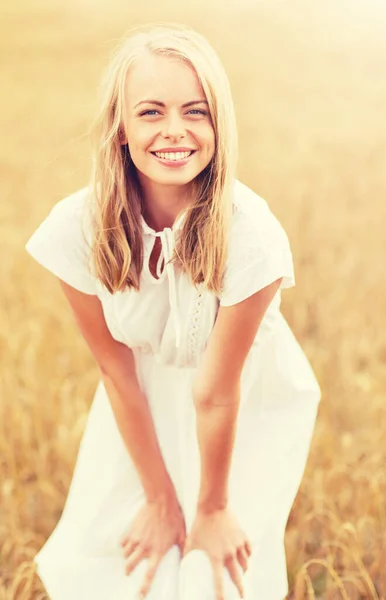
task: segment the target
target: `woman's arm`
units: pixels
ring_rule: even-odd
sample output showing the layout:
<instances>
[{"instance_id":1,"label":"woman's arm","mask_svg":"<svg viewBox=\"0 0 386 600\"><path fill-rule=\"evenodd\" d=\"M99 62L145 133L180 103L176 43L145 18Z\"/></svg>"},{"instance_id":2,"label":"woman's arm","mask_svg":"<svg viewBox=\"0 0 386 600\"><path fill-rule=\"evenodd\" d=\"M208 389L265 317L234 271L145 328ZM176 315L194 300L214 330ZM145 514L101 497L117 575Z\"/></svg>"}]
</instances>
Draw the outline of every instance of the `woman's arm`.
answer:
<instances>
[{"instance_id":1,"label":"woman's arm","mask_svg":"<svg viewBox=\"0 0 386 600\"><path fill-rule=\"evenodd\" d=\"M212 565L216 598L224 598L223 568L226 568L241 597L244 597L244 588L240 568L245 572L248 567L248 559L252 552L252 545L246 532L241 529L238 520L228 507L228 482L233 448L236 434L238 413L240 401L240 382L243 366L265 312L277 291L281 281L280 279L233 306L220 307L218 315L193 386L193 396L196 409L197 434L201 460L201 478L197 510L191 529L185 542L184 555L195 549L206 552Z\"/></svg>"},{"instance_id":2,"label":"woman's arm","mask_svg":"<svg viewBox=\"0 0 386 600\"><path fill-rule=\"evenodd\" d=\"M281 278L236 305L220 308L202 362L194 383L193 394L196 410L197 433L201 459L201 479L198 504L198 511L210 512L226 508L228 501L228 483L232 454L236 433L240 396L240 381L243 365L264 315L279 287Z\"/></svg>"},{"instance_id":3,"label":"woman's arm","mask_svg":"<svg viewBox=\"0 0 386 600\"><path fill-rule=\"evenodd\" d=\"M153 421L147 400L140 388L136 375L133 352L129 347L115 340L111 335L106 324L101 303L97 296L82 293L60 280L61 286L75 316L75 320L99 367L121 436L132 459L144 489L148 502L160 502L175 498L175 490L165 465L158 442Z\"/></svg>"},{"instance_id":4,"label":"woman's arm","mask_svg":"<svg viewBox=\"0 0 386 600\"><path fill-rule=\"evenodd\" d=\"M128 576L144 558L148 559L146 570L140 589L141 597L146 596L161 561L170 548L176 545L183 551L186 535L185 520L171 478L168 473L160 450L153 421L146 397L142 392L137 380L133 354L130 348L113 339L107 327L100 301L96 296L84 294L61 281L61 285L75 315L77 324L96 360L99 367L119 430L142 483L146 500L131 521L129 529L120 539L122 552L125 562L125 572Z\"/></svg>"}]
</instances>

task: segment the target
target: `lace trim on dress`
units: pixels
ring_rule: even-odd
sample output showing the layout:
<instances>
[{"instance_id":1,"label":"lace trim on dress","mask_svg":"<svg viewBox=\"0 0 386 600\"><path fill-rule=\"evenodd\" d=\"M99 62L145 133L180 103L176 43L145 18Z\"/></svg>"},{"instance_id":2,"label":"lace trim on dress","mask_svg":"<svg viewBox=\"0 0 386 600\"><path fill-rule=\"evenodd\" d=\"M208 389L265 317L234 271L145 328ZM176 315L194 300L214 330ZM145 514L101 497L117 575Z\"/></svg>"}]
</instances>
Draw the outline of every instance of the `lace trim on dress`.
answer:
<instances>
[{"instance_id":1,"label":"lace trim on dress","mask_svg":"<svg viewBox=\"0 0 386 600\"><path fill-rule=\"evenodd\" d=\"M201 282L200 287L195 299L194 308L189 320L190 324L188 332L188 359L190 364L195 364L198 356L198 335L200 328L202 312L202 306L204 294L203 285Z\"/></svg>"}]
</instances>

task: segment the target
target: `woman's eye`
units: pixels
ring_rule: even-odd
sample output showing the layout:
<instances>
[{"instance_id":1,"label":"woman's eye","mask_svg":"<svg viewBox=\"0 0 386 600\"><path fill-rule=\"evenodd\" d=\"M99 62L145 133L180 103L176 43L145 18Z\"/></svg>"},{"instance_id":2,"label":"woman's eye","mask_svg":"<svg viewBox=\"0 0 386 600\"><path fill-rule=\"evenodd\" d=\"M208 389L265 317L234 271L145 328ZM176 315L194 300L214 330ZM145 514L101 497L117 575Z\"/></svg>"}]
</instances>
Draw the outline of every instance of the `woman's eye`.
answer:
<instances>
[{"instance_id":1,"label":"woman's eye","mask_svg":"<svg viewBox=\"0 0 386 600\"><path fill-rule=\"evenodd\" d=\"M151 110L144 111L140 116L149 115L147 114L154 113L158 113L158 111L154 109L149 109Z\"/></svg>"},{"instance_id":2,"label":"woman's eye","mask_svg":"<svg viewBox=\"0 0 386 600\"><path fill-rule=\"evenodd\" d=\"M197 114L202 114L200 115L206 116L207 114L207 112L203 110L199 109L191 109L189 112Z\"/></svg>"}]
</instances>

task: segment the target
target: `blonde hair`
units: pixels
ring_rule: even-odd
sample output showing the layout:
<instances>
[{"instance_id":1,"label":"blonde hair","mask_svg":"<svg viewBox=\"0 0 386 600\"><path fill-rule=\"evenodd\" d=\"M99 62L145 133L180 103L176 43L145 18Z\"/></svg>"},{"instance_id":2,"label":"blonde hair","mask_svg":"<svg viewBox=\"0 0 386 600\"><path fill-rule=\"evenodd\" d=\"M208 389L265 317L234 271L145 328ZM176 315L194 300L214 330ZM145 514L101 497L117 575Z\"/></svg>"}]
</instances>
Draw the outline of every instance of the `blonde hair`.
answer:
<instances>
[{"instance_id":1,"label":"blonde hair","mask_svg":"<svg viewBox=\"0 0 386 600\"><path fill-rule=\"evenodd\" d=\"M232 192L237 160L237 134L233 103L227 75L215 51L203 36L186 25L159 23L133 29L118 47L102 81L100 107L93 126L94 141L93 164L90 186L90 198L93 204L92 217L92 257L94 273L110 292L122 291L128 286L138 290L144 257L141 218L143 202L135 167L131 159L127 145L122 145L122 131L125 81L130 67L144 50L182 59L194 69L206 95L215 136L215 153L210 163L192 182L192 201L187 210L181 234L178 238L172 262L178 261L194 285L201 283L215 293L220 293L227 259L229 230L232 212Z\"/></svg>"}]
</instances>

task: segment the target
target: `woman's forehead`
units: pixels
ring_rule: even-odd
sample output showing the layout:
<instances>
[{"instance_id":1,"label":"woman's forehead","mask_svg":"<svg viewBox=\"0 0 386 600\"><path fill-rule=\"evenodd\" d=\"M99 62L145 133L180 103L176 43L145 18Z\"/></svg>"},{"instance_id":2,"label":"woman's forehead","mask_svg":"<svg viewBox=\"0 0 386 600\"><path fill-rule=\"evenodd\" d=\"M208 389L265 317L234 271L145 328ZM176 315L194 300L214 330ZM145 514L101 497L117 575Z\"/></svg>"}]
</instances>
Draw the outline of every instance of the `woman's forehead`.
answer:
<instances>
[{"instance_id":1,"label":"woman's forehead","mask_svg":"<svg viewBox=\"0 0 386 600\"><path fill-rule=\"evenodd\" d=\"M182 104L195 100L205 99L205 95L196 73L191 66L180 58L147 53L138 58L128 71L125 88L126 102L133 108L140 102L144 100L156 100L166 104L175 102Z\"/></svg>"}]
</instances>

